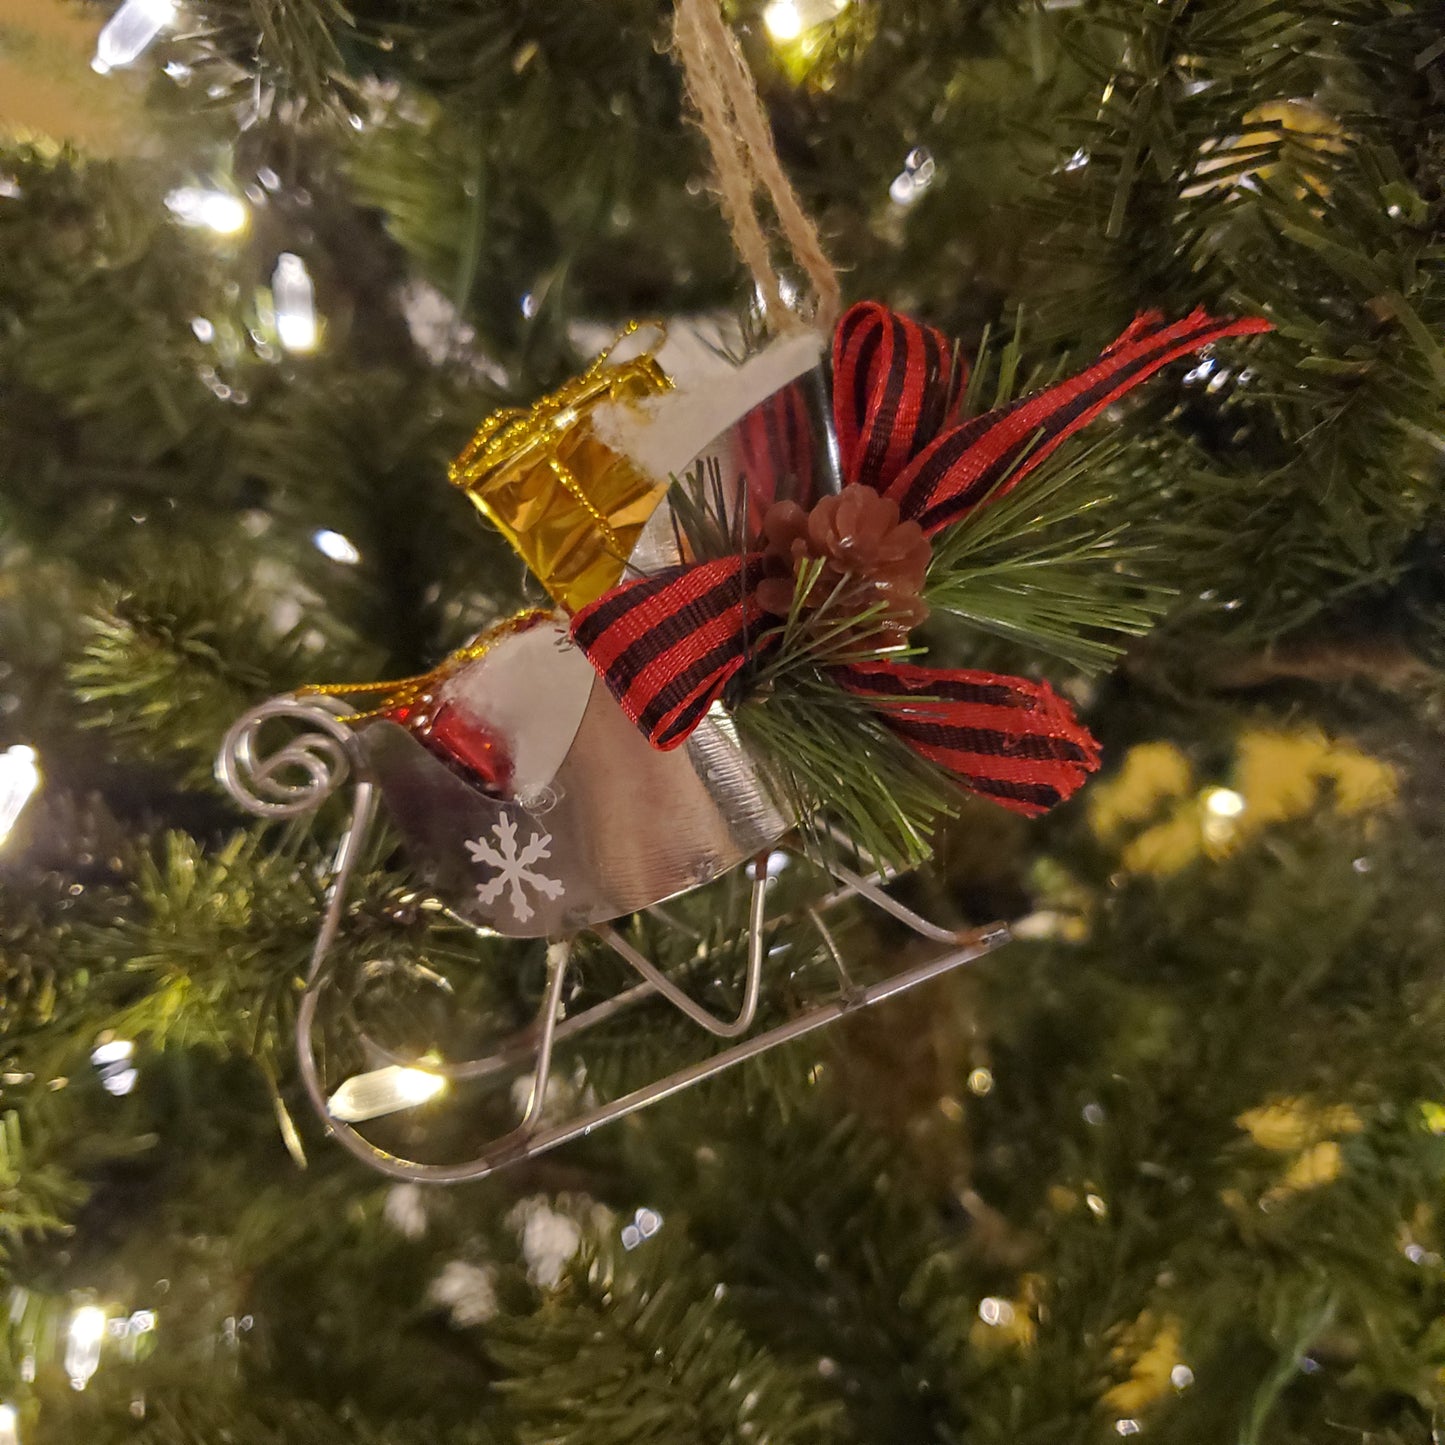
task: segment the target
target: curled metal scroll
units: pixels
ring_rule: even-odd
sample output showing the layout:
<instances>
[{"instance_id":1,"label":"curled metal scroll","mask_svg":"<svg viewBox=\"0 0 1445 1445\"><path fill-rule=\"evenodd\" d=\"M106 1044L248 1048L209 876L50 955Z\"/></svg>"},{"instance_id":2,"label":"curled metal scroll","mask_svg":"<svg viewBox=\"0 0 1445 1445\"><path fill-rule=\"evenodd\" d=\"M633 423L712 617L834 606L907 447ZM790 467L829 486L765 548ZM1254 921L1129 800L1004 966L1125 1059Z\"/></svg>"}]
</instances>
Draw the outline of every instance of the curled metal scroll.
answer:
<instances>
[{"instance_id":1,"label":"curled metal scroll","mask_svg":"<svg viewBox=\"0 0 1445 1445\"><path fill-rule=\"evenodd\" d=\"M344 720L353 710L341 700L324 697L299 697L289 694L270 699L240 716L225 735L216 763L216 776L237 803L252 814L271 819L297 818L314 810L341 785L357 765L358 755L353 731ZM261 751L261 733L268 723L281 720L304 724L309 728L267 754Z\"/></svg>"}]
</instances>

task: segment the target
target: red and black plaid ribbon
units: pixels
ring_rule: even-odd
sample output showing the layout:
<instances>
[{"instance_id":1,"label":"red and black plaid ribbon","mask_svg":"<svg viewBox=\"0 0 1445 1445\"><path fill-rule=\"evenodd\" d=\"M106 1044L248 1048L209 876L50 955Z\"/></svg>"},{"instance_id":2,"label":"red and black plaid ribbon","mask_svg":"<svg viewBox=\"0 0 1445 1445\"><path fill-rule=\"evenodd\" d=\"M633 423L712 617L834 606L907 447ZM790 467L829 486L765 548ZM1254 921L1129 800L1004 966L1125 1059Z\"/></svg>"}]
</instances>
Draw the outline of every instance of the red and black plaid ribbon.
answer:
<instances>
[{"instance_id":1,"label":"red and black plaid ribbon","mask_svg":"<svg viewBox=\"0 0 1445 1445\"><path fill-rule=\"evenodd\" d=\"M963 521L981 504L1010 490L1070 436L1168 363L1223 338L1269 330L1260 319L1213 319L1200 310L1173 324L1154 312L1142 314L1088 369L1062 382L970 420L951 421L965 376L943 334L870 302L849 309L835 333L833 403L844 483L868 485L897 501L903 518L916 520L930 536ZM694 563L620 585L577 614L571 632L629 716L660 750L681 744L756 650L765 618L753 592L762 574L760 551ZM1016 811L1036 815L1069 796L1098 764L1098 745L1048 685L1007 676L879 662L833 670L837 685L863 699L917 752L942 766L964 786Z\"/></svg>"},{"instance_id":2,"label":"red and black plaid ribbon","mask_svg":"<svg viewBox=\"0 0 1445 1445\"><path fill-rule=\"evenodd\" d=\"M1041 814L1072 794L1099 762L1098 746L1067 705L1044 683L987 672L934 669L907 663L874 662L835 669L832 677L841 687L865 700L909 746L950 773L961 785L1010 809L1030 815Z\"/></svg>"},{"instance_id":3,"label":"red and black plaid ribbon","mask_svg":"<svg viewBox=\"0 0 1445 1445\"><path fill-rule=\"evenodd\" d=\"M628 717L644 731L653 746L665 751L683 742L748 658L765 616L753 592L762 574L760 552L695 564L685 564L619 585L576 614L571 634L609 686Z\"/></svg>"}]
</instances>

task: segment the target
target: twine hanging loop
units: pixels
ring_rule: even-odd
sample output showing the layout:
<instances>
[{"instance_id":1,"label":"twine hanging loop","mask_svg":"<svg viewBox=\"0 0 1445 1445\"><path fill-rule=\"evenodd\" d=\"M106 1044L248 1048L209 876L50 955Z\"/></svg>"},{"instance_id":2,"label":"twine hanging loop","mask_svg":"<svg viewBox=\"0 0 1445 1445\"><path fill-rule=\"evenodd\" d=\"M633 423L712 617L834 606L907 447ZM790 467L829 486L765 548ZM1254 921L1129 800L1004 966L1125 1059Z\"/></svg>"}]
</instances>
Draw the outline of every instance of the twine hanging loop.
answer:
<instances>
[{"instance_id":1,"label":"twine hanging loop","mask_svg":"<svg viewBox=\"0 0 1445 1445\"><path fill-rule=\"evenodd\" d=\"M811 325L830 331L842 307L838 274L824 251L816 227L803 208L779 160L770 125L749 68L715 0L676 0L674 43L696 119L712 154L719 200L739 254L754 279L768 326L778 333ZM772 235L762 208L770 202L782 239L813 288L812 316L804 319L784 298L783 285L773 260Z\"/></svg>"}]
</instances>

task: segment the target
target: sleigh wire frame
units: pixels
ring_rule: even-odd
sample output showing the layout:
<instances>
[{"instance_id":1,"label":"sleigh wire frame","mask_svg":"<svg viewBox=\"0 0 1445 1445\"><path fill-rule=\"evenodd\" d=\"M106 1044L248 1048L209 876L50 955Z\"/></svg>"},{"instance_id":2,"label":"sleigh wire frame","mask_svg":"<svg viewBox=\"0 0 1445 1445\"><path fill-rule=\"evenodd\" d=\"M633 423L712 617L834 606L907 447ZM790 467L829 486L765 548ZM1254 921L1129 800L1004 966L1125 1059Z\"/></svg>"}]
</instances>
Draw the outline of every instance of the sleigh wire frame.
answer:
<instances>
[{"instance_id":1,"label":"sleigh wire frame","mask_svg":"<svg viewBox=\"0 0 1445 1445\"><path fill-rule=\"evenodd\" d=\"M526 1102L515 1125L466 1162L433 1164L413 1161L384 1150L332 1111L317 1054L318 1009L335 976L334 947L345 916L351 881L376 819L380 790L366 770L345 703L328 697L281 695L241 715L225 737L215 766L218 778L239 806L266 820L294 819L315 811L349 779L354 781L351 814L333 859L323 915L309 961L294 1029L299 1075L310 1103L333 1137L353 1155L387 1176L417 1182L456 1183L477 1180L572 1141L786 1043L973 962L1011 939L1004 923L958 932L934 924L887 894L882 875L857 872L836 859L809 858L831 876L836 887L804 910L818 932L837 979L836 992L771 1026L756 1028L766 956L767 884L766 853L752 863L745 964L740 1004L733 1017L719 1017L696 1000L606 921L586 928L637 975L639 981L568 1016L563 999L573 960L573 936L548 940L542 1001L532 1021L475 1059L423 1063L427 1072L453 1083L531 1076ZM610 1100L587 1104L560 1121L543 1118L557 1044L575 1040L633 1007L658 998L727 1047ZM850 898L861 898L942 949L934 956L867 984L854 982L825 922L825 914ZM262 752L261 729L280 721L306 729L269 753ZM367 1040L368 1048L385 1063L419 1064ZM860 856L849 838L833 830L834 842ZM653 915L671 922L663 908L653 908ZM470 925L485 943L486 930Z\"/></svg>"}]
</instances>

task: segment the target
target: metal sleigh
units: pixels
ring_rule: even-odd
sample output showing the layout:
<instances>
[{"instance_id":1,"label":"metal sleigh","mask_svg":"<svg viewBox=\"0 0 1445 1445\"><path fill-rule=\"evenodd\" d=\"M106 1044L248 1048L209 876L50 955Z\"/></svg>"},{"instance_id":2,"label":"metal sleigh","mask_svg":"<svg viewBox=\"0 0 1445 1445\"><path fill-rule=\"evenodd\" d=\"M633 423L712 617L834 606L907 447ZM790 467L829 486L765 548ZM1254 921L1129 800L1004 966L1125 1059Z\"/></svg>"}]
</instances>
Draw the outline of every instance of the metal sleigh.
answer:
<instances>
[{"instance_id":1,"label":"metal sleigh","mask_svg":"<svg viewBox=\"0 0 1445 1445\"><path fill-rule=\"evenodd\" d=\"M485 787L392 716L357 717L354 706L330 697L286 695L238 718L221 746L217 774L239 804L264 819L292 819L311 813L350 779L354 788L350 821L338 850L296 1020L298 1065L308 1098L335 1138L358 1158L396 1178L443 1183L477 1179L592 1132L742 1062L971 962L1009 940L1002 923L961 933L931 923L893 898L845 836L833 832L827 858L808 856L832 881L805 912L819 932L837 984L770 1026L757 1023L765 971L769 854L790 847L796 821L742 746L726 714L716 707L682 748L663 753L650 747L569 641L562 620L544 616L481 652L459 654L454 668L439 670L427 703L476 757L479 739L502 742L508 771ZM517 1122L465 1163L427 1164L396 1157L336 1115L317 1057L318 1006L335 979L333 946L346 919L352 877L382 801L410 847L426 859L438 897L479 934L546 940L546 975L541 1004L532 1022L475 1059L424 1063L428 1074L445 1080L505 1084L531 1076ZM752 873L740 1006L733 1017L717 1017L617 932L615 921L659 905L736 867ZM599 1103L583 1095L564 1119L544 1110L556 1049L641 1004L660 999L726 1047L618 1097ZM811 361L725 424L691 464L732 506L746 506L748 474L757 475L757 436L813 437L804 454L775 460L777 470L821 488L836 485L836 462L821 372ZM853 981L823 919L830 909L850 898L862 898L938 948L932 956L867 984ZM565 1007L573 940L585 930L627 964L636 981L570 1015ZM664 501L630 553L635 568L664 565L683 544ZM808 419L802 429L773 425L789 412ZM287 724L290 739L267 751L265 743ZM380 1052L389 1065L411 1063Z\"/></svg>"}]
</instances>

